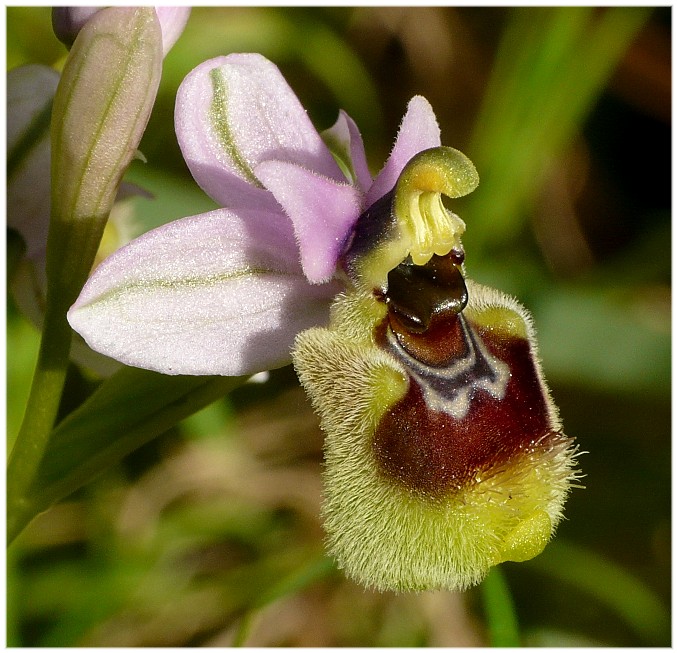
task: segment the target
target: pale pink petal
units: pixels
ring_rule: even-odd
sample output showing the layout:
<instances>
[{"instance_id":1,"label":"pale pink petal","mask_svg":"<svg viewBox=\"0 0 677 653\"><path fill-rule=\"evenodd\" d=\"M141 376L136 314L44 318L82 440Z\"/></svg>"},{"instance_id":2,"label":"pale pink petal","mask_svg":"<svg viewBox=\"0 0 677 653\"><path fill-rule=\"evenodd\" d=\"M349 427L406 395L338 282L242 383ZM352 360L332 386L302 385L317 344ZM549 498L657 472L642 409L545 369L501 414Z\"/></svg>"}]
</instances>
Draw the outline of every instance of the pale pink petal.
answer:
<instances>
[{"instance_id":1,"label":"pale pink petal","mask_svg":"<svg viewBox=\"0 0 677 653\"><path fill-rule=\"evenodd\" d=\"M391 190L394 186L403 168L414 155L423 150L441 145L439 126L431 106L427 100L421 96L415 96L410 101L406 112L401 124L394 147L385 165L375 180L366 197L366 206L368 207Z\"/></svg>"},{"instance_id":2,"label":"pale pink petal","mask_svg":"<svg viewBox=\"0 0 677 653\"><path fill-rule=\"evenodd\" d=\"M52 12L52 26L57 38L70 48L81 29L91 17L104 7L100 7L70 6L72 7L53 7ZM190 7L171 6L169 7L155 7L162 33L163 51L164 58L179 38L185 27L190 14Z\"/></svg>"},{"instance_id":3,"label":"pale pink petal","mask_svg":"<svg viewBox=\"0 0 677 653\"><path fill-rule=\"evenodd\" d=\"M97 268L69 313L69 322L91 347L126 364L170 374L219 375L245 375L289 363L292 341L298 331L327 322L329 301L339 290L335 284L311 287L301 272L294 240L285 217L265 212L220 210L176 221L143 235L111 256Z\"/></svg>"},{"instance_id":4,"label":"pale pink petal","mask_svg":"<svg viewBox=\"0 0 677 653\"><path fill-rule=\"evenodd\" d=\"M233 54L207 61L192 71L181 84L177 96L175 121L177 137L185 159L196 181L216 201L224 207L256 207L274 209L273 200L254 175L254 169L260 162L268 160L284 160L303 165L333 179L344 179L339 168L296 97L276 66L258 54Z\"/></svg>"},{"instance_id":5,"label":"pale pink petal","mask_svg":"<svg viewBox=\"0 0 677 653\"><path fill-rule=\"evenodd\" d=\"M219 67L227 65L228 57L219 57L200 64L184 79L177 92L175 115L175 132L185 160L193 176L202 189L219 204L228 207L275 210L276 204L274 199L242 162L230 135L225 118L217 119L214 114L216 104L223 109L223 102L215 97L214 83L211 77Z\"/></svg>"},{"instance_id":6,"label":"pale pink petal","mask_svg":"<svg viewBox=\"0 0 677 653\"><path fill-rule=\"evenodd\" d=\"M362 138L357 126L350 116L341 109L338 118L333 126L322 133L323 138L333 152L338 155L347 165L351 174L353 182L363 193L367 192L372 183L372 177L369 170Z\"/></svg>"},{"instance_id":7,"label":"pale pink petal","mask_svg":"<svg viewBox=\"0 0 677 653\"><path fill-rule=\"evenodd\" d=\"M176 42L185 28L190 14L190 7L168 6L170 7L155 7L162 33L163 51L164 58Z\"/></svg>"},{"instance_id":8,"label":"pale pink petal","mask_svg":"<svg viewBox=\"0 0 677 653\"><path fill-rule=\"evenodd\" d=\"M361 212L362 194L353 186L336 182L292 163L269 161L257 166L256 173L274 195L291 220L298 242L304 274L313 283L321 283L330 279L334 273L347 236Z\"/></svg>"}]
</instances>

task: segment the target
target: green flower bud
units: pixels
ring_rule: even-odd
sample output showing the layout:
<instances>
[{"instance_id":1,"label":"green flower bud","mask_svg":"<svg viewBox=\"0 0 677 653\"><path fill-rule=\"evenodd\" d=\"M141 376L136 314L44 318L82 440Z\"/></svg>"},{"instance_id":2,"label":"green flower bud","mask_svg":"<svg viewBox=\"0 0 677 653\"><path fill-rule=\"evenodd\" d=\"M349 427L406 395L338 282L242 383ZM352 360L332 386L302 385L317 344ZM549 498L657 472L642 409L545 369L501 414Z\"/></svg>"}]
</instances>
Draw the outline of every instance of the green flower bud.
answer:
<instances>
[{"instance_id":1,"label":"green flower bud","mask_svg":"<svg viewBox=\"0 0 677 653\"><path fill-rule=\"evenodd\" d=\"M121 178L133 157L149 118L160 80L162 60L162 38L159 23L154 8L126 8L112 7L97 12L80 31L67 60L54 100L52 116L52 208L47 265L49 281L58 285L72 303L89 273L105 223L114 201Z\"/></svg>"}]
</instances>

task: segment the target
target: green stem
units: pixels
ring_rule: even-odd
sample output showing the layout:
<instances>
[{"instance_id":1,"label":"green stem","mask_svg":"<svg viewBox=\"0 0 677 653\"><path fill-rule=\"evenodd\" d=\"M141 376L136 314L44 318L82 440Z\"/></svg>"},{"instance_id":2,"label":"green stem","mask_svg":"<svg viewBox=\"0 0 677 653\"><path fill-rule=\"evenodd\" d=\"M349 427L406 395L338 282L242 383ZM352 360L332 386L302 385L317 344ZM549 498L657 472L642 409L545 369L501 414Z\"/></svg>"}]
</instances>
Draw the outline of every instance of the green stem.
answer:
<instances>
[{"instance_id":1,"label":"green stem","mask_svg":"<svg viewBox=\"0 0 677 653\"><path fill-rule=\"evenodd\" d=\"M593 551L566 541L559 540L549 544L544 554L528 561L528 567L548 575L555 580L576 588L612 610L640 637L644 646L669 646L671 627L669 610L658 595L645 583L609 558Z\"/></svg>"},{"instance_id":2,"label":"green stem","mask_svg":"<svg viewBox=\"0 0 677 653\"><path fill-rule=\"evenodd\" d=\"M98 475L147 442L165 432L184 418L198 411L242 384L248 377L208 377L168 376L140 369L124 367L106 381L75 411L62 420L51 432L32 484L24 487L25 494L21 495L21 501L8 504L7 538L10 543L36 515L91 481Z\"/></svg>"},{"instance_id":3,"label":"green stem","mask_svg":"<svg viewBox=\"0 0 677 653\"><path fill-rule=\"evenodd\" d=\"M254 617L258 614L254 611L247 611L241 618L240 622L237 629L231 646L234 647L244 647L250 635L253 625Z\"/></svg>"},{"instance_id":4,"label":"green stem","mask_svg":"<svg viewBox=\"0 0 677 653\"><path fill-rule=\"evenodd\" d=\"M28 491L34 480L43 457L58 411L68 366L72 333L66 318L66 310L61 303L50 302L48 306L45 318L37 364L22 425L9 459L7 474L7 496L8 534L14 530L13 518L27 509L28 501L27 497Z\"/></svg>"},{"instance_id":5,"label":"green stem","mask_svg":"<svg viewBox=\"0 0 677 653\"><path fill-rule=\"evenodd\" d=\"M62 73L51 112L45 112L43 120L51 113L51 211L46 257L46 268L48 284L45 318L38 361L23 422L8 463L7 484L8 537L12 539L35 514L35 504L30 498L48 447L61 400L69 359L72 335L66 313L76 299L91 269L120 180L131 160L148 121L159 83L162 64L161 33L157 17L152 8L108 8L96 14L79 33Z\"/></svg>"},{"instance_id":6,"label":"green stem","mask_svg":"<svg viewBox=\"0 0 677 653\"><path fill-rule=\"evenodd\" d=\"M514 605L510 591L501 569L497 566L492 568L481 586L482 595L489 634L490 646L495 647L520 647L519 629Z\"/></svg>"},{"instance_id":7,"label":"green stem","mask_svg":"<svg viewBox=\"0 0 677 653\"><path fill-rule=\"evenodd\" d=\"M333 559L327 557L323 552L308 562L281 579L259 597L241 619L233 640L232 647L243 647L251 634L255 618L260 610L280 599L297 594L316 583L332 575L336 570L336 564Z\"/></svg>"},{"instance_id":8,"label":"green stem","mask_svg":"<svg viewBox=\"0 0 677 653\"><path fill-rule=\"evenodd\" d=\"M67 319L67 312L76 299L87 278L96 255L108 214L83 220L64 219L53 205L47 244L46 265L48 282L45 315L37 364L22 424L8 462L7 477L7 535L9 543L27 522L18 516L33 513L33 508L28 496L42 462L56 420L65 382L70 355L72 331Z\"/></svg>"},{"instance_id":9,"label":"green stem","mask_svg":"<svg viewBox=\"0 0 677 653\"><path fill-rule=\"evenodd\" d=\"M7 279L8 285L12 280L15 272L23 259L26 249L26 245L23 239L18 232L10 228L7 231Z\"/></svg>"}]
</instances>

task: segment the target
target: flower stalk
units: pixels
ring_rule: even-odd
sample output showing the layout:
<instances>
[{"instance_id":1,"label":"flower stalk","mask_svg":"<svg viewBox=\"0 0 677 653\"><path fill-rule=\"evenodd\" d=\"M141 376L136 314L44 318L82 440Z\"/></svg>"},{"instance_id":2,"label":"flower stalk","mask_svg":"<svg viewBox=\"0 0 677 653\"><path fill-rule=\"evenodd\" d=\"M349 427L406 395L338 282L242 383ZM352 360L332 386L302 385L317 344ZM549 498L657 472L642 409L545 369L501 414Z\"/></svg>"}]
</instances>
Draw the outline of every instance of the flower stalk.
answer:
<instances>
[{"instance_id":1,"label":"flower stalk","mask_svg":"<svg viewBox=\"0 0 677 653\"><path fill-rule=\"evenodd\" d=\"M26 508L26 494L34 479L56 418L68 366L72 332L66 318L67 310L76 298L90 271L122 176L133 157L149 118L160 80L162 57L162 36L155 10L151 8L110 8L99 12L84 26L74 44L66 64L54 99L51 134L52 141L51 212L47 249L47 293L45 319L37 365L23 424L10 457L8 471L8 518L10 522Z\"/></svg>"}]
</instances>

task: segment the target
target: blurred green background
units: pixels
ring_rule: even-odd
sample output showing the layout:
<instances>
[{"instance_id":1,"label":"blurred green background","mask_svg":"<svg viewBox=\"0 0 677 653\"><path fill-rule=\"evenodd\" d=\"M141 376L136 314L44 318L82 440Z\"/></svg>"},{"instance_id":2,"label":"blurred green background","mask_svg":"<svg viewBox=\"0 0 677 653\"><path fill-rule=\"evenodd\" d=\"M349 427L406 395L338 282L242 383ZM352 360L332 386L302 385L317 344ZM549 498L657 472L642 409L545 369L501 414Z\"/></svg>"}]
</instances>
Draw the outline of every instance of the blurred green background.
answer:
<instances>
[{"instance_id":1,"label":"blurred green background","mask_svg":"<svg viewBox=\"0 0 677 653\"><path fill-rule=\"evenodd\" d=\"M195 8L182 37L166 59L158 100L141 148L148 163L134 162L128 177L156 195L133 200L139 230L213 207L188 174L173 134L173 103L180 80L204 59L237 51L259 51L278 64L320 130L329 127L343 107L360 125L373 173L386 158L409 97L421 93L433 103L445 144L461 149L476 163L480 188L452 206L467 221L466 251L469 276L516 295L534 314L544 368L568 434L578 438L586 489L573 491L557 537L541 556L524 564L505 564L486 586L463 593L376 594L347 581L324 556L319 512L322 434L291 369L276 370L265 385L245 385L133 453L120 464L35 520L8 552L8 644L15 646L226 646L236 643L258 646L470 646L501 642L502 623L525 646L670 646L671 204L671 8L449 8L439 7ZM67 50L52 35L49 8L9 7L7 11L8 69L28 62L61 66ZM38 345L37 331L8 299L8 435L11 443L22 417ZM76 406L98 382L72 368L64 400Z\"/></svg>"}]
</instances>

